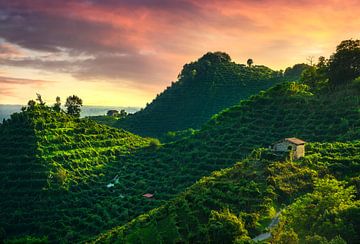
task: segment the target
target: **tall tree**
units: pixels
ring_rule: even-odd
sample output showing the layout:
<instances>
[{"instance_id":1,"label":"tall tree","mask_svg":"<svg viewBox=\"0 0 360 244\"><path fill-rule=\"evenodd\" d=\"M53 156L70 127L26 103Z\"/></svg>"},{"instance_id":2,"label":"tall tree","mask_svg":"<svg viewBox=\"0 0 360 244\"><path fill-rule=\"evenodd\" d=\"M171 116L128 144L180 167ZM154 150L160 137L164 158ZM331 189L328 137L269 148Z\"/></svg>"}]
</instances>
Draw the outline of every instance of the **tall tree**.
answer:
<instances>
[{"instance_id":1,"label":"tall tree","mask_svg":"<svg viewBox=\"0 0 360 244\"><path fill-rule=\"evenodd\" d=\"M36 93L37 98L36 99L39 103L40 105L44 106L45 104L45 103L42 98L42 96L38 93Z\"/></svg>"},{"instance_id":2,"label":"tall tree","mask_svg":"<svg viewBox=\"0 0 360 244\"><path fill-rule=\"evenodd\" d=\"M83 103L82 99L75 95L71 96L69 96L66 101L65 106L67 108L67 112L68 114L76 117L80 117L81 107Z\"/></svg>"},{"instance_id":3,"label":"tall tree","mask_svg":"<svg viewBox=\"0 0 360 244\"><path fill-rule=\"evenodd\" d=\"M28 108L30 109L32 109L36 106L36 102L33 100L29 100L27 106L28 104Z\"/></svg>"},{"instance_id":4,"label":"tall tree","mask_svg":"<svg viewBox=\"0 0 360 244\"><path fill-rule=\"evenodd\" d=\"M53 108L56 112L60 112L61 110L61 100L59 96L56 97L56 102L53 107Z\"/></svg>"},{"instance_id":5,"label":"tall tree","mask_svg":"<svg viewBox=\"0 0 360 244\"><path fill-rule=\"evenodd\" d=\"M349 39L351 40L345 40L340 43L337 47L336 52L330 57L329 62L329 71L328 69L329 80L331 84L336 85L346 83L352 80L360 75L360 40L355 40Z\"/></svg>"},{"instance_id":6,"label":"tall tree","mask_svg":"<svg viewBox=\"0 0 360 244\"><path fill-rule=\"evenodd\" d=\"M247 65L250 67L251 67L253 63L253 59L249 58L247 61Z\"/></svg>"}]
</instances>

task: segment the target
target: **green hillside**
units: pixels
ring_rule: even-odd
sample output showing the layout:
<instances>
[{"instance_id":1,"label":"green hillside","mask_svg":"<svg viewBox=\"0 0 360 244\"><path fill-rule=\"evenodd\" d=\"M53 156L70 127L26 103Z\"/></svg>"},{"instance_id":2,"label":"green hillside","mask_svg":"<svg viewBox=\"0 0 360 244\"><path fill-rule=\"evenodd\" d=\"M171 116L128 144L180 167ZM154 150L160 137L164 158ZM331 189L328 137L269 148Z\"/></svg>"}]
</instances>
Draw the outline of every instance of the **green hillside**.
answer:
<instances>
[{"instance_id":1,"label":"green hillside","mask_svg":"<svg viewBox=\"0 0 360 244\"><path fill-rule=\"evenodd\" d=\"M41 108L13 115L12 119L1 125L1 175L1 193L7 197L1 198L1 208L6 210L1 213L0 224L4 230L6 238L18 237L22 235L43 236L47 235L50 240L79 241L123 223L155 207L159 207L202 177L209 174L213 171L228 167L241 160L255 148L267 146L280 138L296 136L307 141L346 141L360 138L359 91L355 83L332 90L313 93L304 85L296 83L286 83L270 89L215 116L198 132L186 139L161 146L154 140L141 138L124 131L100 125L88 120L73 119L64 114L52 112L50 108ZM147 199L141 196L145 193L154 193L154 199ZM113 187L107 188L108 183L117 183Z\"/></svg>"},{"instance_id":2,"label":"green hillside","mask_svg":"<svg viewBox=\"0 0 360 244\"><path fill-rule=\"evenodd\" d=\"M162 145L155 139L143 138L124 131L98 124L88 119L77 119L42 105L31 106L21 113L14 114L11 119L0 125L0 193L4 196L0 200L0 240L21 243L30 238L46 238L51 242L81 242L117 226L124 224L152 209L162 206L184 191L200 179L214 171L230 167L241 161L256 148L265 147L284 137L298 137L308 142L308 156L298 164L288 164L270 155L264 158L255 153L241 164L218 174L221 180L214 179L220 198L200 198L196 206L209 206L181 225L184 229L169 228L174 235L164 238L160 232L156 237L161 239L175 237L184 240L196 240L200 238L212 238L209 229L216 229L220 220L231 218L230 225L242 233L239 238L249 238L263 231L269 219L282 205L291 206L284 213L282 223L274 233L274 239L293 238L322 238L333 239L332 232L338 233L338 228L330 233L323 233L329 216L330 227L351 229L354 218L345 217L358 214L353 197L353 190L346 187L358 182L358 141L360 137L360 80L357 66L351 64L344 72L348 72L346 80L338 80L329 74L337 57L334 53L327 66L321 63L308 69L302 76L301 83L291 82L279 84L215 115L198 130L180 140ZM338 196L345 205L331 206L331 215L318 212L325 221L314 220L310 223L318 223L308 232L304 231L305 222L300 221L298 216L305 215L301 210L304 205L322 201L332 194ZM124 233L124 238L139 238L138 234ZM326 178L327 173L334 176L343 183ZM244 202L230 210L220 208ZM155 194L151 200L142 196L146 193ZM233 197L239 191L248 198ZM238 218L239 210L244 212L244 220ZM230 173L239 174L240 178L232 179ZM322 182L329 195L322 194ZM197 190L188 197L196 199ZM335 219L340 221L335 226L330 223ZM222 195L221 190L229 192L230 196ZM341 237L349 241L350 233ZM210 215L211 205L217 211ZM344 209L351 209L345 215L341 215ZM280 177L290 173L290 179ZM202 184L206 179L196 184L195 189ZM252 226L248 223L259 218ZM170 220L163 225L173 225ZM298 191L293 191L293 187L300 187ZM242 171L235 173L237 166ZM271 173L273 162L275 172ZM334 199L330 204L338 204Z\"/></svg>"},{"instance_id":3,"label":"green hillside","mask_svg":"<svg viewBox=\"0 0 360 244\"><path fill-rule=\"evenodd\" d=\"M298 162L284 161L283 155L276 155L269 150L264 149L256 150L246 159L232 167L214 172L209 176L202 179L175 198L162 206L142 215L125 225L118 227L99 236L94 243L172 243L176 242L195 243L231 243L235 241L239 243L253 238L261 233L267 232L266 227L279 209L283 212L277 229L273 230L274 242L289 241L289 234L294 232L300 235L293 235L301 241L319 238L331 240L338 236L350 243L355 243L359 238L359 223L354 214L359 217L360 211L360 201L354 199L355 194L354 185L359 183L358 173L360 172L360 140L346 143L309 143L306 149L308 154ZM328 205L314 205L312 213L308 213L304 210L301 216L296 216L296 212L308 206L301 205L305 199L311 199L315 196L318 201ZM332 208L338 212L327 213L324 208ZM335 217L338 224L331 223ZM346 186L338 180L346 181ZM337 201L331 198L334 193ZM342 202L341 208L337 202ZM310 215L316 212L316 216Z\"/></svg>"},{"instance_id":4,"label":"green hillside","mask_svg":"<svg viewBox=\"0 0 360 244\"><path fill-rule=\"evenodd\" d=\"M201 176L218 169L228 167L241 160L256 147L266 147L281 138L295 136L311 142L343 142L360 139L360 91L357 82L333 88L328 87L316 92L306 85L291 82L276 86L219 114L215 116L198 132L184 140L164 145L157 150L151 157L146 154L138 155L132 158L133 165L137 165L135 171L151 173L158 178L156 187L150 187L155 182L151 176L149 180L142 176L134 176L134 181L143 181L145 190L156 194L154 201L171 199L176 192L180 192ZM348 168L347 175L358 176L359 168L357 163L358 157L357 152L357 147L347 145L350 154L340 159L333 155L325 155L323 159L318 161L333 171L334 175L338 176L335 169L346 170L341 168ZM156 164L159 168L154 173L150 166ZM333 160L334 164L325 165ZM264 201L261 197L258 201ZM329 148L334 147L330 144Z\"/></svg>"},{"instance_id":5,"label":"green hillside","mask_svg":"<svg viewBox=\"0 0 360 244\"><path fill-rule=\"evenodd\" d=\"M74 240L83 239L92 233L111 227L116 218L123 213L118 213L121 206L106 185L112 180L106 173L111 167L115 170L119 170L123 165L114 164L115 158L122 157L141 148L149 146L151 140L142 138L125 131L116 129L101 125L89 120L80 120L62 113L56 113L50 108L39 105L33 109L29 109L25 112L13 114L10 119L0 126L0 192L1 196L0 205L0 230L6 238L25 235L48 236L49 240ZM111 213L104 212L104 209L111 209ZM107 222L102 222L103 218Z\"/></svg>"},{"instance_id":6,"label":"green hillside","mask_svg":"<svg viewBox=\"0 0 360 244\"><path fill-rule=\"evenodd\" d=\"M1 225L8 238L24 235L43 236L48 235L49 240L79 241L123 223L155 207L159 207L192 184L201 177L209 174L213 171L228 167L241 160L256 147L266 146L283 137L297 136L307 141L346 141L360 138L359 91L355 83L332 90L313 93L305 86L295 83L286 83L270 89L215 116L198 132L186 139L161 146L154 140L141 138L124 131L100 125L88 120L78 120L61 113L55 113L49 108L41 108L13 115L12 119L1 125L1 180L1 194L7 197L1 198ZM154 193L154 199L147 199L141 196L145 193ZM118 184L110 188L105 187L117 180Z\"/></svg>"},{"instance_id":7,"label":"green hillside","mask_svg":"<svg viewBox=\"0 0 360 244\"><path fill-rule=\"evenodd\" d=\"M248 67L231 61L230 57L226 53L217 52L206 54L197 61L185 65L179 76L178 81L174 82L160 94L144 109L124 119L116 120L105 120L98 117L93 118L100 122L110 123L110 125L128 130L139 135L152 136L158 137L169 131L177 131L192 128L198 129L204 123L214 114L218 113L223 109L238 103L239 101L268 88L279 82L283 79L282 75L264 66L254 66Z\"/></svg>"}]
</instances>

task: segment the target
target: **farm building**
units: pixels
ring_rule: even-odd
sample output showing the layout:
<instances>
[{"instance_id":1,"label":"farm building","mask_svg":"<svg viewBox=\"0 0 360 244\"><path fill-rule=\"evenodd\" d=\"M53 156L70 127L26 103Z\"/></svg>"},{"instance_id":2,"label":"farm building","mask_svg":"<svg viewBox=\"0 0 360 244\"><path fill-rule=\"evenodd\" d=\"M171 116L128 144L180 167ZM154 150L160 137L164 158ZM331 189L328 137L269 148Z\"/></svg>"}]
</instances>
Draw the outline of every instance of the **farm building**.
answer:
<instances>
[{"instance_id":1,"label":"farm building","mask_svg":"<svg viewBox=\"0 0 360 244\"><path fill-rule=\"evenodd\" d=\"M107 112L107 116L115 116L119 115L119 111L117 110L108 110Z\"/></svg>"},{"instance_id":2,"label":"farm building","mask_svg":"<svg viewBox=\"0 0 360 244\"><path fill-rule=\"evenodd\" d=\"M292 137L294 138L286 138L273 144L271 148L275 151L281 152L285 152L292 151L293 153L293 157L294 159L298 159L305 156L305 144L306 142L300 139L296 138Z\"/></svg>"}]
</instances>

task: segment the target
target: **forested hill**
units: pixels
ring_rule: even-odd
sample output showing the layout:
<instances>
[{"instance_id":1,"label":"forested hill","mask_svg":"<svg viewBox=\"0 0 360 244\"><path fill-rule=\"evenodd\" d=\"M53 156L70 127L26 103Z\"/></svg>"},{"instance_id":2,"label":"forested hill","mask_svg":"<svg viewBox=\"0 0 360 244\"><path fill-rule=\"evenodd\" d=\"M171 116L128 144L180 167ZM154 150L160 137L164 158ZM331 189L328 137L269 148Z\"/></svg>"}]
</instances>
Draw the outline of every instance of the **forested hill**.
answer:
<instances>
[{"instance_id":1,"label":"forested hill","mask_svg":"<svg viewBox=\"0 0 360 244\"><path fill-rule=\"evenodd\" d=\"M209 52L195 62L190 63L185 65L179 76L179 79L161 93L144 109L124 119L118 120L113 126L123 128L139 135L152 136L158 137L169 131L176 131L191 128L197 129L213 115L225 108L238 103L239 101L268 88L281 81L283 77L280 72L276 72L264 66L257 65L247 66L232 62L228 54L219 52L211 53Z\"/></svg>"}]
</instances>

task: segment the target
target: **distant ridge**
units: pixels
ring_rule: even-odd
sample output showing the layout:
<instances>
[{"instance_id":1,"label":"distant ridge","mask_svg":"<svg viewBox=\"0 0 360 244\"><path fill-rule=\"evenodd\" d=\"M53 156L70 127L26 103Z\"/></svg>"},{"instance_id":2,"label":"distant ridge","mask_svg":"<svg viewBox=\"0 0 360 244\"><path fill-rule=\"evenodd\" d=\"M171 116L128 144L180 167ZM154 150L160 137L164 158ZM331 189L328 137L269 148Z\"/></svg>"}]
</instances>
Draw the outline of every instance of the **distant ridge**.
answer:
<instances>
[{"instance_id":1,"label":"distant ridge","mask_svg":"<svg viewBox=\"0 0 360 244\"><path fill-rule=\"evenodd\" d=\"M137 107L132 107L112 106L103 106L87 105L83 105L81 113L81 117L94 116L105 115L108 110L115 109L119 110L124 109L127 113L132 113L136 112L141 109ZM0 123L2 123L3 119L9 119L11 115L12 114L16 112L20 112L21 107L25 106L24 105L20 105L16 104L17 105L0 104Z\"/></svg>"}]
</instances>

